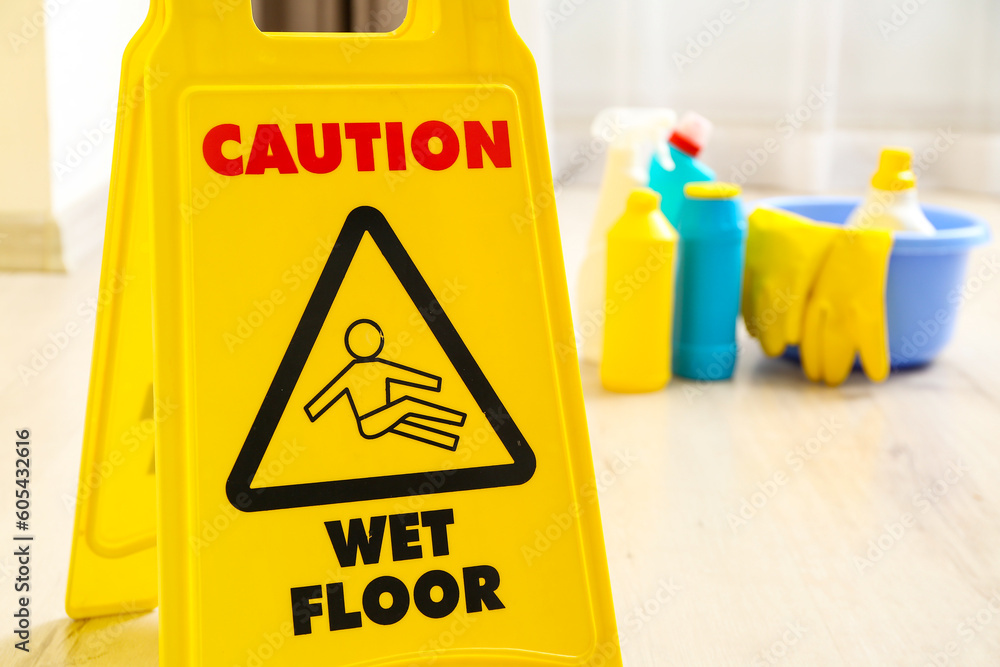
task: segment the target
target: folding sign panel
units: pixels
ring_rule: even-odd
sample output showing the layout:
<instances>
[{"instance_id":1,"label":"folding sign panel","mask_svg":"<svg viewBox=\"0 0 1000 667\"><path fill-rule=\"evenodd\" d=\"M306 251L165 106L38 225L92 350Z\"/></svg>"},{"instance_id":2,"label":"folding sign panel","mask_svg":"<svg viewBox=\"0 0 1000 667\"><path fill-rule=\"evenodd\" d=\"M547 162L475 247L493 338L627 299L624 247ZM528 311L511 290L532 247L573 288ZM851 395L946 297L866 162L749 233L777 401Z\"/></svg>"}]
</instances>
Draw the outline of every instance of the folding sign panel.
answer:
<instances>
[{"instance_id":1,"label":"folding sign panel","mask_svg":"<svg viewBox=\"0 0 1000 667\"><path fill-rule=\"evenodd\" d=\"M162 30L164 8L160 0L152 0L148 17L130 43L123 58L111 186L89 392L66 603L67 613L74 618L152 610L157 600L155 471L154 462L155 421L170 418L176 408L156 400L153 391L153 357L148 199L145 140L145 91L167 75L147 67L148 52Z\"/></svg>"}]
</instances>

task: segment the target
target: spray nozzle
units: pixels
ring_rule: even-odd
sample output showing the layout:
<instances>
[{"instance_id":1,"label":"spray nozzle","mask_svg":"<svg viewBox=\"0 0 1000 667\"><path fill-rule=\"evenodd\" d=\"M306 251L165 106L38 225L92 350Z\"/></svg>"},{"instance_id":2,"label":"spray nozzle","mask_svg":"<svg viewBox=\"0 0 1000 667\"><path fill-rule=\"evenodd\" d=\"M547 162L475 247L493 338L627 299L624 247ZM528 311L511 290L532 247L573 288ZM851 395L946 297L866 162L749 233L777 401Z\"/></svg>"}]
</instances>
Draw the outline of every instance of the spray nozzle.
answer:
<instances>
[{"instance_id":1,"label":"spray nozzle","mask_svg":"<svg viewBox=\"0 0 1000 667\"><path fill-rule=\"evenodd\" d=\"M632 164L630 171L638 182L645 182L648 178L649 167L654 151L658 151L676 122L677 116L673 110L665 108L638 108L616 107L607 109L599 113L592 124L591 129L592 136L602 139L610 145L612 150L623 150L632 152Z\"/></svg>"}]
</instances>

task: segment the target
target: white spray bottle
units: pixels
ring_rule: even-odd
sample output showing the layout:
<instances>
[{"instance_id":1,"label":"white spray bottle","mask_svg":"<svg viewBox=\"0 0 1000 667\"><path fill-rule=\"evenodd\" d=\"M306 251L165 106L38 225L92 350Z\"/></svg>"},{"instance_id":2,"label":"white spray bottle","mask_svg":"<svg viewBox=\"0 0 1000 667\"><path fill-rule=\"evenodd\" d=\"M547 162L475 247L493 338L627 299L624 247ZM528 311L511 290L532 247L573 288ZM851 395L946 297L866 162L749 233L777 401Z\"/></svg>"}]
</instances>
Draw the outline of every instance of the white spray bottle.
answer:
<instances>
[{"instance_id":1,"label":"white spray bottle","mask_svg":"<svg viewBox=\"0 0 1000 667\"><path fill-rule=\"evenodd\" d=\"M661 145L676 122L676 113L670 109L656 108L612 108L601 112L592 124L591 135L608 143L607 157L601 184L596 213L588 239L587 252L578 277L575 320L577 339L584 360L599 364L602 356L604 323L606 315L606 273L608 232L625 210L628 197L635 189L648 186L650 165L654 151Z\"/></svg>"},{"instance_id":2,"label":"white spray bottle","mask_svg":"<svg viewBox=\"0 0 1000 667\"><path fill-rule=\"evenodd\" d=\"M896 147L884 147L881 152L878 169L872 178L868 196L851 214L846 224L847 228L874 229L914 232L932 236L936 231L923 212L918 201L915 175L911 168L912 154L908 148Z\"/></svg>"}]
</instances>

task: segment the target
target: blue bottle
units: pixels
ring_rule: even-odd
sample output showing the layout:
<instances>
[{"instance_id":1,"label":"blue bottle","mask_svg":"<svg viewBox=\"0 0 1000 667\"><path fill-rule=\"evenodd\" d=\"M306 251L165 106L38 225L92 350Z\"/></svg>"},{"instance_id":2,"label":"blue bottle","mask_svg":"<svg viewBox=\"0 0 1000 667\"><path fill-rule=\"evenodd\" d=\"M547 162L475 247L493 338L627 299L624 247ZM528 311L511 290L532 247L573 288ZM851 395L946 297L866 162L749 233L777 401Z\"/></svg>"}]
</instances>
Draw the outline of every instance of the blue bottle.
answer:
<instances>
[{"instance_id":1,"label":"blue bottle","mask_svg":"<svg viewBox=\"0 0 1000 667\"><path fill-rule=\"evenodd\" d=\"M680 239L675 304L673 371L676 376L705 381L723 380L732 377L737 357L736 330L741 298L744 254L747 225L739 197L741 189L735 184L712 182L697 182L686 185L677 227Z\"/></svg>"},{"instance_id":2,"label":"blue bottle","mask_svg":"<svg viewBox=\"0 0 1000 667\"><path fill-rule=\"evenodd\" d=\"M660 156L654 154L650 169L650 188L661 195L661 210L672 224L676 224L684 198L684 186L690 182L714 181L716 176L713 170L696 158L705 144L711 131L711 122L694 112L687 112L666 143L674 167L669 169Z\"/></svg>"}]
</instances>

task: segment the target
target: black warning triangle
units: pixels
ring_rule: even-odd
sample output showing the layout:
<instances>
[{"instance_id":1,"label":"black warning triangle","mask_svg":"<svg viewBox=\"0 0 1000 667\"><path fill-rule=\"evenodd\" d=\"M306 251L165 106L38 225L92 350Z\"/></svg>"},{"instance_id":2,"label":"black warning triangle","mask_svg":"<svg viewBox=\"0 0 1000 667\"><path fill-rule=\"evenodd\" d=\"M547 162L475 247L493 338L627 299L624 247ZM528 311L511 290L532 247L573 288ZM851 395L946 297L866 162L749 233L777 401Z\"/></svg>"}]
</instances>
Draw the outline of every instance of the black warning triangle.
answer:
<instances>
[{"instance_id":1,"label":"black warning triangle","mask_svg":"<svg viewBox=\"0 0 1000 667\"><path fill-rule=\"evenodd\" d=\"M282 509L519 485L532 478L536 465L535 455L383 214L373 207L363 206L355 209L349 214L318 280L226 483L226 494L235 508L246 512ZM469 468L399 474L258 488L250 488L259 467L365 233L369 234L511 457L511 463Z\"/></svg>"}]
</instances>

